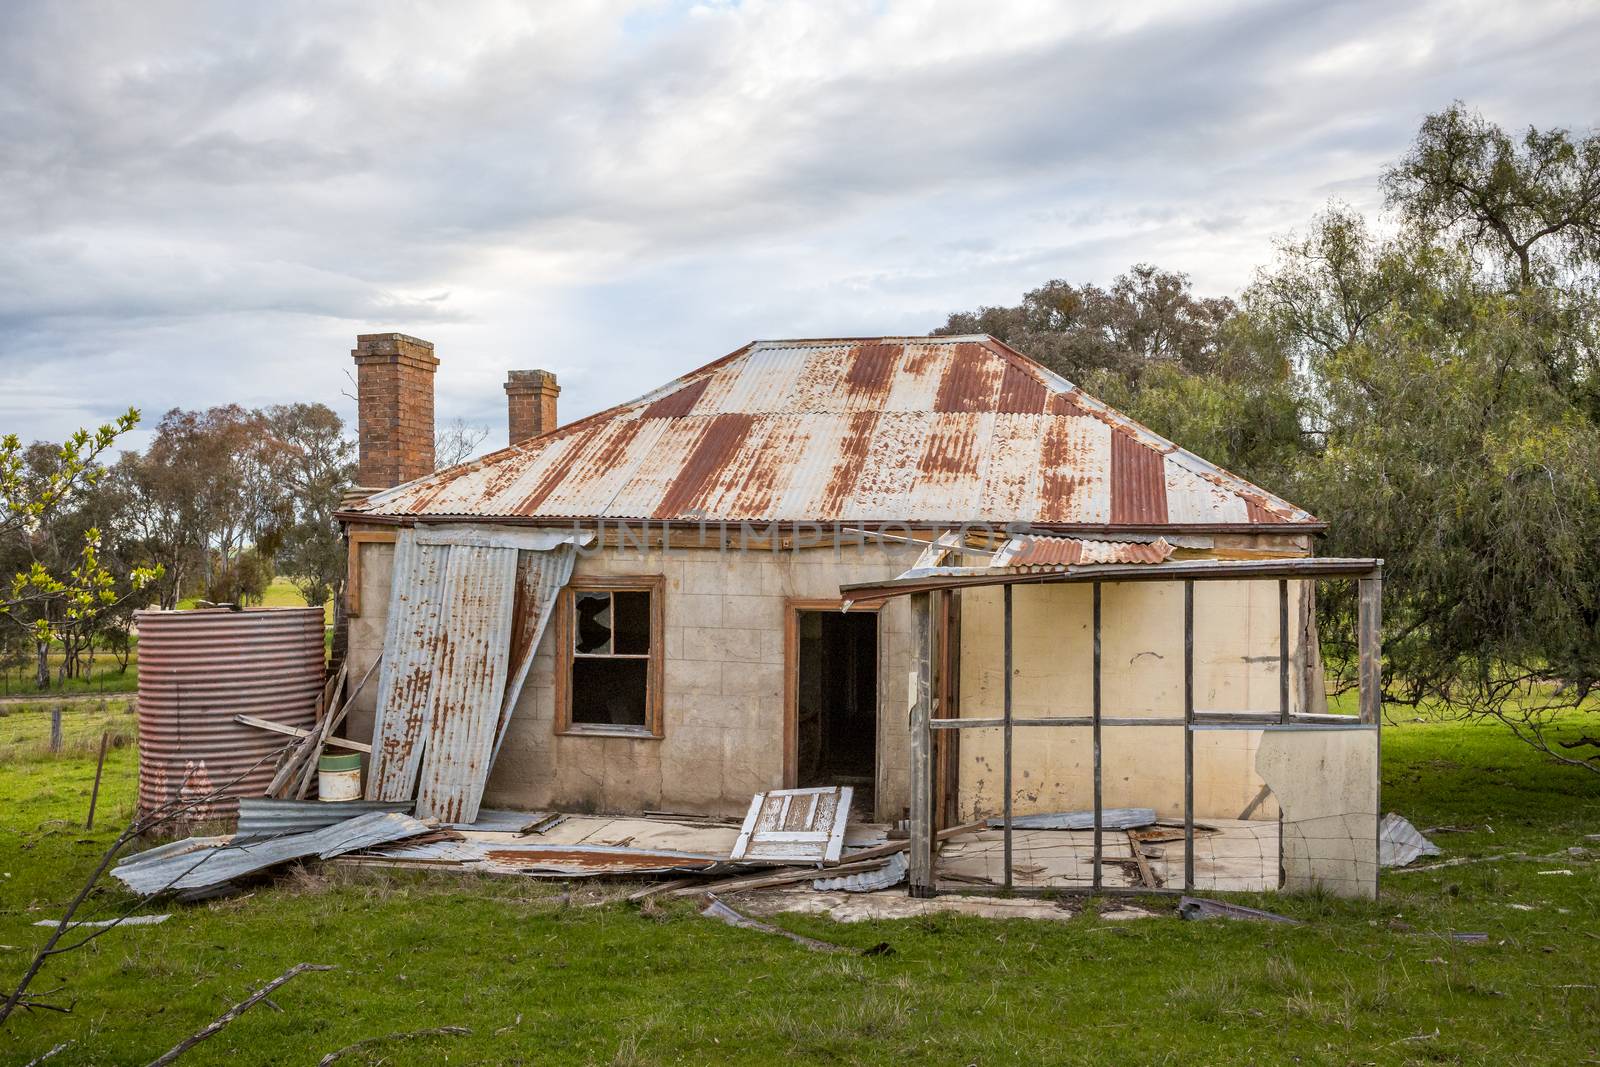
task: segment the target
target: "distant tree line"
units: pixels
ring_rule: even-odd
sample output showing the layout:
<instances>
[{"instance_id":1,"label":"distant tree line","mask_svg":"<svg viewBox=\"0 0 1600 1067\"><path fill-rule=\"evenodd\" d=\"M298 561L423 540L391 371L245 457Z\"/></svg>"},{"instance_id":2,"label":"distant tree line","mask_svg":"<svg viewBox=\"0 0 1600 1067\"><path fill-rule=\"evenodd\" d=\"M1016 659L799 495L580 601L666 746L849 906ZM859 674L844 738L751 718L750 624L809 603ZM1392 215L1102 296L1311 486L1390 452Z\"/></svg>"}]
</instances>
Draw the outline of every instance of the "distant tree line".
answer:
<instances>
[{"instance_id":1,"label":"distant tree line","mask_svg":"<svg viewBox=\"0 0 1600 1067\"><path fill-rule=\"evenodd\" d=\"M1385 699L1444 713L1494 716L1554 758L1600 771L1599 740L1554 743L1546 729L1559 713L1583 703L1600 679L1600 136L1555 129L1513 135L1458 103L1424 121L1410 150L1382 177L1390 217L1380 229L1346 206L1333 203L1279 249L1238 300L1198 297L1185 275L1140 264L1106 288L1054 280L1024 295L1020 304L952 315L940 333L992 332L1172 440L1309 509L1330 524L1318 554L1385 558ZM1347 678L1353 663L1353 602L1330 585L1319 602L1325 653Z\"/></svg>"},{"instance_id":2,"label":"distant tree line","mask_svg":"<svg viewBox=\"0 0 1600 1067\"><path fill-rule=\"evenodd\" d=\"M12 583L0 589L0 669L29 666L38 687L86 673L98 653L127 669L134 611L148 606L173 609L183 601L246 605L260 603L271 581L281 574L294 584L309 605L322 605L343 592L345 547L335 514L355 475L356 444L339 415L323 403L291 403L256 410L228 404L200 411L170 410L159 421L145 451L115 451L116 443L140 421L133 410L94 431L80 431L64 442L23 444L14 434L0 438L0 579ZM435 444L440 466L469 459L487 437L489 429L457 419L442 429Z\"/></svg>"},{"instance_id":3,"label":"distant tree line","mask_svg":"<svg viewBox=\"0 0 1600 1067\"><path fill-rule=\"evenodd\" d=\"M171 410L158 422L149 448L108 461L113 441L135 425L137 412L64 444L40 442L25 446L11 436L0 450L0 484L8 488L0 526L0 574L20 576L0 610L0 646L8 663L30 662L39 686L81 674L97 650L127 667L133 611L151 604L169 609L188 597L216 603L258 604L275 574L287 575L311 604L323 604L340 590L344 568L342 537L333 516L353 473L354 448L338 415L326 405L299 403L251 411L234 404L201 411ZM82 574L86 552L92 553L95 574ZM94 588L74 591L74 575ZM21 581L25 574L37 577L31 587Z\"/></svg>"}]
</instances>

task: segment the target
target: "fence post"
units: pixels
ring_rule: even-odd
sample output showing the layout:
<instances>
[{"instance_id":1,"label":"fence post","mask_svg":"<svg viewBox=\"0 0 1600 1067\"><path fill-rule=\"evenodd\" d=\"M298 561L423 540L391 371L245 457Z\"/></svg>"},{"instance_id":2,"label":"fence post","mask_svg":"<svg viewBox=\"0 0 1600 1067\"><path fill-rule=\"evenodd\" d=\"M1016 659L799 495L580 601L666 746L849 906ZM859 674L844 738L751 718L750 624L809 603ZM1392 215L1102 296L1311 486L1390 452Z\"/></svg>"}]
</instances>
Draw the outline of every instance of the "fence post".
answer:
<instances>
[{"instance_id":1,"label":"fence post","mask_svg":"<svg viewBox=\"0 0 1600 1067\"><path fill-rule=\"evenodd\" d=\"M53 755L61 752L63 742L62 735L62 721L63 707L58 704L52 708L51 717L51 728L50 749Z\"/></svg>"}]
</instances>

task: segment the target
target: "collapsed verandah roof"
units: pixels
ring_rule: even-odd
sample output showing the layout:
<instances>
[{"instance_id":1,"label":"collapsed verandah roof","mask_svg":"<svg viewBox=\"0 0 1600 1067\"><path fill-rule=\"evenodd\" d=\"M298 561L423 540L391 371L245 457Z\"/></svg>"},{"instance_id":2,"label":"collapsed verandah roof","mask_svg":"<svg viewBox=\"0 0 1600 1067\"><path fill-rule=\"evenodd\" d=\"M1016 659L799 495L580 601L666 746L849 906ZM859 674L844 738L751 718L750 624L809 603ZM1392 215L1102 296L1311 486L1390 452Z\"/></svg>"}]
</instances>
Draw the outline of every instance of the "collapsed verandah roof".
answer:
<instances>
[{"instance_id":1,"label":"collapsed verandah roof","mask_svg":"<svg viewBox=\"0 0 1600 1067\"><path fill-rule=\"evenodd\" d=\"M1315 516L1159 437L991 336L975 335L755 342L626 404L598 413L535 439L379 493L341 516L348 520L412 521L445 518L536 523L571 521L906 523L923 525L1016 524L1060 531L1220 530L1311 532L1323 528Z\"/></svg>"}]
</instances>

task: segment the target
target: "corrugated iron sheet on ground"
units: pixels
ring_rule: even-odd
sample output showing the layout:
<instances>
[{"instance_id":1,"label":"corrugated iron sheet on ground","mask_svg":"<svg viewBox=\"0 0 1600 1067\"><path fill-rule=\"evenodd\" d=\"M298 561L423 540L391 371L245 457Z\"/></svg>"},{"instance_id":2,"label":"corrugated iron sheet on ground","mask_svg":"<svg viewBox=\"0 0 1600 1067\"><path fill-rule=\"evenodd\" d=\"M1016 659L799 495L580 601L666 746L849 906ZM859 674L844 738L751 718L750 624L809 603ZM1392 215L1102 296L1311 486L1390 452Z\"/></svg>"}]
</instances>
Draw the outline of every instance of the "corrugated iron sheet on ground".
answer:
<instances>
[{"instance_id":1,"label":"corrugated iron sheet on ground","mask_svg":"<svg viewBox=\"0 0 1600 1067\"><path fill-rule=\"evenodd\" d=\"M962 336L755 342L635 400L471 462L374 495L356 511L395 516L652 519L677 521L974 522L1151 527L1200 524L1319 526L1311 514L1173 445L990 336Z\"/></svg>"},{"instance_id":2,"label":"corrugated iron sheet on ground","mask_svg":"<svg viewBox=\"0 0 1600 1067\"><path fill-rule=\"evenodd\" d=\"M813 889L821 891L872 892L893 887L905 880L909 867L909 857L907 852L899 852L891 855L884 867L847 876L814 880L811 884Z\"/></svg>"},{"instance_id":3,"label":"corrugated iron sheet on ground","mask_svg":"<svg viewBox=\"0 0 1600 1067\"><path fill-rule=\"evenodd\" d=\"M246 843L219 845L216 838L177 842L132 857L114 869L111 874L141 896L215 886L283 863L313 856L324 859L429 832L432 827L401 813L372 812L314 831Z\"/></svg>"},{"instance_id":4,"label":"corrugated iron sheet on ground","mask_svg":"<svg viewBox=\"0 0 1600 1067\"><path fill-rule=\"evenodd\" d=\"M1379 864L1384 867L1404 867L1423 856L1436 856L1441 854L1441 849L1422 834L1416 827L1403 817L1391 812L1385 815L1379 826Z\"/></svg>"},{"instance_id":5,"label":"corrugated iron sheet on ground","mask_svg":"<svg viewBox=\"0 0 1600 1067\"><path fill-rule=\"evenodd\" d=\"M240 798L238 824L233 838L234 842L312 831L372 812L410 812L411 802L361 801L331 802L255 797Z\"/></svg>"},{"instance_id":6,"label":"corrugated iron sheet on ground","mask_svg":"<svg viewBox=\"0 0 1600 1067\"><path fill-rule=\"evenodd\" d=\"M1094 825L1093 810L1035 814L1014 816L1012 823L1013 829L1030 830L1092 830ZM1128 830L1149 826L1157 822L1155 810L1147 808L1108 808L1102 810L1102 830ZM987 825L992 828L1004 827L1004 817L989 818Z\"/></svg>"}]
</instances>

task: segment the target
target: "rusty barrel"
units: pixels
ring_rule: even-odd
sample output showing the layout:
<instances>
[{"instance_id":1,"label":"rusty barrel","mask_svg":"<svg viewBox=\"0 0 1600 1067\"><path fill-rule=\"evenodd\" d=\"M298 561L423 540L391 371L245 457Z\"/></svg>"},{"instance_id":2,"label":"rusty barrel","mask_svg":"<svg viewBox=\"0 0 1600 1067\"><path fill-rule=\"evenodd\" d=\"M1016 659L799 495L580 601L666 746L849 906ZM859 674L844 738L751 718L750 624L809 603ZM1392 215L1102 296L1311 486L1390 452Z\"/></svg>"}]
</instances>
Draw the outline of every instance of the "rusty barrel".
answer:
<instances>
[{"instance_id":1,"label":"rusty barrel","mask_svg":"<svg viewBox=\"0 0 1600 1067\"><path fill-rule=\"evenodd\" d=\"M135 614L138 638L139 811L144 816L177 797L194 798L226 786L226 796L185 817L190 821L237 817L237 796L262 795L275 773L275 755L291 738L233 721L241 713L306 729L312 728L324 679L324 613L321 607L238 610L142 611Z\"/></svg>"}]
</instances>

